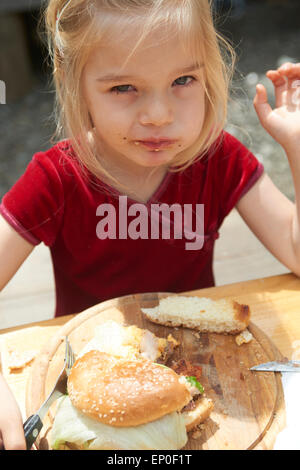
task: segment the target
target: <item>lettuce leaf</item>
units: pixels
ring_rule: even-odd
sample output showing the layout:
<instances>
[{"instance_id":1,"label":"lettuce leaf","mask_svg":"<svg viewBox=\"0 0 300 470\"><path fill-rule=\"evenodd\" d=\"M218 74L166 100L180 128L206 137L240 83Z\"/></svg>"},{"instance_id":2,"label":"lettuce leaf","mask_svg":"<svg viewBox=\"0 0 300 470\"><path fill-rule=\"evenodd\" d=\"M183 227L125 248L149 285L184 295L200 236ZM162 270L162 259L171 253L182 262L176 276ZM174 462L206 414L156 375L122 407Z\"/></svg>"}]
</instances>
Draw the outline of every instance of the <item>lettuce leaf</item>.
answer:
<instances>
[{"instance_id":1,"label":"lettuce leaf","mask_svg":"<svg viewBox=\"0 0 300 470\"><path fill-rule=\"evenodd\" d=\"M134 427L114 427L104 424L85 415L73 406L68 396L60 398L50 438L50 446L54 449L58 449L66 442L70 442L83 447L89 450L113 450L174 450L182 448L187 443L187 435L184 420L181 414L176 412L168 414L161 418L152 422Z\"/></svg>"}]
</instances>

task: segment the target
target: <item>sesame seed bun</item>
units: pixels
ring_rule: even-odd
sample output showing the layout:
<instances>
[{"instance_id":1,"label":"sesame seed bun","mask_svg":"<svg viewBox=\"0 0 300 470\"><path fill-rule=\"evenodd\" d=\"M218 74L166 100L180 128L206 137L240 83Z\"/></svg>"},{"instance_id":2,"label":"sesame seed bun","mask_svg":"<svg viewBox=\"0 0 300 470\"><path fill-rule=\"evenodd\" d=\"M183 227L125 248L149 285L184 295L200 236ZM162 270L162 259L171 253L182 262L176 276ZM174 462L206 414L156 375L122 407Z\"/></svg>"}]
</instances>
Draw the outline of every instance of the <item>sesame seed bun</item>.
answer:
<instances>
[{"instance_id":1,"label":"sesame seed bun","mask_svg":"<svg viewBox=\"0 0 300 470\"><path fill-rule=\"evenodd\" d=\"M135 426L156 420L169 413L181 410L192 398L185 385L179 382L179 376L172 370L148 360L133 360L121 359L96 350L92 350L76 360L68 379L68 392L72 405L88 416L106 424L117 427L126 427Z\"/></svg>"}]
</instances>

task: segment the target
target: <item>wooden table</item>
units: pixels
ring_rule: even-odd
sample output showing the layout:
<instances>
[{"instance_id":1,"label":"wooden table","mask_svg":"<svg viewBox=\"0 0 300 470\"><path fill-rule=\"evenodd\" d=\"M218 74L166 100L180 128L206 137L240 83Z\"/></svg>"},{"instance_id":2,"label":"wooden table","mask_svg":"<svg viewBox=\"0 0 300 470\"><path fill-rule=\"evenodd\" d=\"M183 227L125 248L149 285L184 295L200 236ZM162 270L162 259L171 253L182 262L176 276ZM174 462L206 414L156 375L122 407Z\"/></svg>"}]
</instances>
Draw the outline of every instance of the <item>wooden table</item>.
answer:
<instances>
[{"instance_id":1,"label":"wooden table","mask_svg":"<svg viewBox=\"0 0 300 470\"><path fill-rule=\"evenodd\" d=\"M210 296L214 298L229 297L234 297L241 303L245 303L251 306L251 321L257 325L267 335L282 354L290 359L300 355L300 279L293 274L282 274L284 275L275 276L222 286L194 291L195 295Z\"/></svg>"},{"instance_id":2,"label":"wooden table","mask_svg":"<svg viewBox=\"0 0 300 470\"><path fill-rule=\"evenodd\" d=\"M236 298L239 302L247 304L251 306L251 320L268 335L274 344L284 356L291 358L300 353L300 279L292 274L282 274L284 275L275 276L210 288L186 292L190 295L207 296L213 298L232 297ZM0 330L0 335L15 331L25 330L34 326L61 326L76 315L67 315L60 317L45 321L28 324L2 330Z\"/></svg>"},{"instance_id":3,"label":"wooden table","mask_svg":"<svg viewBox=\"0 0 300 470\"><path fill-rule=\"evenodd\" d=\"M293 273L276 276L211 288L186 292L187 295L207 296L215 299L230 297L241 303L248 304L251 310L251 322L261 329L268 337L281 354L291 359L300 359L300 280ZM69 315L49 320L2 330L0 330L0 341L6 341L16 333L13 345L26 349L41 348L57 330L76 315ZM30 373L31 367L27 366L21 374L9 374L6 378L16 397L25 418L25 394L26 386ZM35 331L36 344L32 344L32 336Z\"/></svg>"}]
</instances>

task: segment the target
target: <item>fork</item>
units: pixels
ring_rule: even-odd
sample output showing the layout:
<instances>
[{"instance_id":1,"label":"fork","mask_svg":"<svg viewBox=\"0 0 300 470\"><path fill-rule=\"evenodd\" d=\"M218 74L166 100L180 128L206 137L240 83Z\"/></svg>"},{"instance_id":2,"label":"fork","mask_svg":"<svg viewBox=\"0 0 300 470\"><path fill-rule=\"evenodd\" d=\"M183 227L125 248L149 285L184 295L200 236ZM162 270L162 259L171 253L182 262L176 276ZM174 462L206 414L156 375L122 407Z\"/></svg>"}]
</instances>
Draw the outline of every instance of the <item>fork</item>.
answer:
<instances>
[{"instance_id":1,"label":"fork","mask_svg":"<svg viewBox=\"0 0 300 470\"><path fill-rule=\"evenodd\" d=\"M23 426L27 449L30 449L37 438L43 426L43 419L45 416L52 403L62 396L66 394L67 378L73 365L75 361L75 356L73 352L67 336L65 338L65 351L64 364L53 389L47 398L36 413L30 416L25 422Z\"/></svg>"}]
</instances>

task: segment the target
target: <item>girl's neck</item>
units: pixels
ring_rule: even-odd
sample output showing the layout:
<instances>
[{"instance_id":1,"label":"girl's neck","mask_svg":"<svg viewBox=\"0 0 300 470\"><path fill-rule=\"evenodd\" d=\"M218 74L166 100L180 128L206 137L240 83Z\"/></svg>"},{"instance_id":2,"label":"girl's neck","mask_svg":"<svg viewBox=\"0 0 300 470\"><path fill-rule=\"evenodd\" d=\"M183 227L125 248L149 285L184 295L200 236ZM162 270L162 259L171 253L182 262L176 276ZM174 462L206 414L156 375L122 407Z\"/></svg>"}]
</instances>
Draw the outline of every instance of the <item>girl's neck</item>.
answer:
<instances>
[{"instance_id":1,"label":"girl's neck","mask_svg":"<svg viewBox=\"0 0 300 470\"><path fill-rule=\"evenodd\" d=\"M116 189L121 193L139 202L146 203L156 191L162 182L168 171L168 166L161 166L153 168L139 166L124 158L116 159L111 159L105 158L104 152L98 151L100 165L113 179L103 174L102 180L110 186Z\"/></svg>"},{"instance_id":2,"label":"girl's neck","mask_svg":"<svg viewBox=\"0 0 300 470\"><path fill-rule=\"evenodd\" d=\"M106 176L103 176L103 181L110 186L118 190L121 194L126 195L132 199L142 203L146 203L156 191L164 179L168 171L166 168L157 168L155 172L151 174L144 173L139 175L134 175L124 172L119 171L114 173L110 169L106 169L117 181L113 180Z\"/></svg>"}]
</instances>

